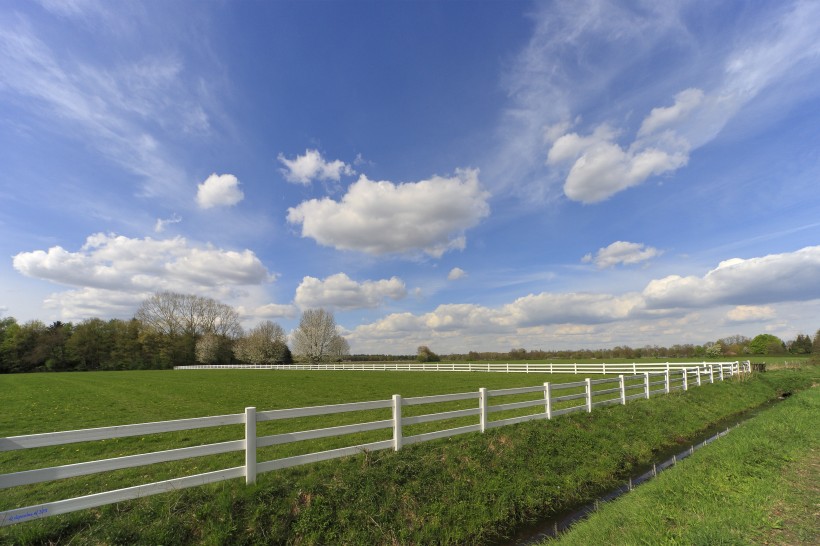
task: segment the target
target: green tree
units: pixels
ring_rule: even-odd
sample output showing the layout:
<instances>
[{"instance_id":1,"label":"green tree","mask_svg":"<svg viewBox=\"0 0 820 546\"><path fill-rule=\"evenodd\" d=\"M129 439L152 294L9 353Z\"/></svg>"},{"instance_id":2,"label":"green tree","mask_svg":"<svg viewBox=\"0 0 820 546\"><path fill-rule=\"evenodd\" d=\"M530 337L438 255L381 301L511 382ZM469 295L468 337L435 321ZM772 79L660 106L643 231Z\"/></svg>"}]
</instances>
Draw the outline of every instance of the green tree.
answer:
<instances>
[{"instance_id":1,"label":"green tree","mask_svg":"<svg viewBox=\"0 0 820 546\"><path fill-rule=\"evenodd\" d=\"M785 351L785 346L782 340L778 337L771 334L761 334L752 339L749 345L750 350L752 354L764 355L775 354L783 354Z\"/></svg>"},{"instance_id":2,"label":"green tree","mask_svg":"<svg viewBox=\"0 0 820 546\"><path fill-rule=\"evenodd\" d=\"M77 369L82 370L96 370L105 369L110 357L113 343L108 326L104 321L98 318L91 318L76 325L71 336L66 343L66 350L70 358L74 362Z\"/></svg>"},{"instance_id":3,"label":"green tree","mask_svg":"<svg viewBox=\"0 0 820 546\"><path fill-rule=\"evenodd\" d=\"M20 330L20 326L13 317L8 317L0 320L0 373L10 373L19 367L19 358L16 345Z\"/></svg>"},{"instance_id":4,"label":"green tree","mask_svg":"<svg viewBox=\"0 0 820 546\"><path fill-rule=\"evenodd\" d=\"M812 340L810 336L801 334L798 334L796 338L788 344L788 349L790 353L795 354L808 354L812 352Z\"/></svg>"},{"instance_id":5,"label":"green tree","mask_svg":"<svg viewBox=\"0 0 820 546\"><path fill-rule=\"evenodd\" d=\"M705 355L710 358L715 358L721 356L723 353L723 348L720 343L713 343L715 344L708 345L705 349Z\"/></svg>"},{"instance_id":6,"label":"green tree","mask_svg":"<svg viewBox=\"0 0 820 546\"><path fill-rule=\"evenodd\" d=\"M426 346L419 346L417 350L417 356L416 360L423 363L426 362L438 362L441 360L440 357Z\"/></svg>"}]
</instances>

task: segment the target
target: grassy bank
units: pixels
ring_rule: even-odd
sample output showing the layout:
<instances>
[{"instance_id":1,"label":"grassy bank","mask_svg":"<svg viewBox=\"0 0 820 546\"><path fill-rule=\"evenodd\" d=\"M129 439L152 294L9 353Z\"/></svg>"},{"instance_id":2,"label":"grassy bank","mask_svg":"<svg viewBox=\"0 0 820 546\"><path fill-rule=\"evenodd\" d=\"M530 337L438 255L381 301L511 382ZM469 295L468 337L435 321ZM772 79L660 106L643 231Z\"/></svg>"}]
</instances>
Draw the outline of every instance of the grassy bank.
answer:
<instances>
[{"instance_id":1,"label":"grassy bank","mask_svg":"<svg viewBox=\"0 0 820 546\"><path fill-rule=\"evenodd\" d=\"M681 462L678 466L616 501L605 506L587 520L578 524L559 540L544 543L568 545L613 544L814 544L820 534L816 514L820 435L816 419L820 411L820 389L814 388L796 394L744 424L716 443Z\"/></svg>"},{"instance_id":2,"label":"grassy bank","mask_svg":"<svg viewBox=\"0 0 820 546\"><path fill-rule=\"evenodd\" d=\"M729 381L652 399L598 410L591 414L575 414L550 421L532 422L405 448L399 452L379 452L261 475L253 488L234 481L14 526L0 531L0 541L30 544L56 542L123 544L127 543L160 544L295 544L363 543L374 544L477 544L503 537L522 521L564 510L618 484L632 469L649 461L654 451L676 444L722 418L757 405L782 393L806 387L817 377L811 370L767 372L745 382ZM464 373L464 381L488 382L489 374L476 378Z\"/></svg>"}]
</instances>

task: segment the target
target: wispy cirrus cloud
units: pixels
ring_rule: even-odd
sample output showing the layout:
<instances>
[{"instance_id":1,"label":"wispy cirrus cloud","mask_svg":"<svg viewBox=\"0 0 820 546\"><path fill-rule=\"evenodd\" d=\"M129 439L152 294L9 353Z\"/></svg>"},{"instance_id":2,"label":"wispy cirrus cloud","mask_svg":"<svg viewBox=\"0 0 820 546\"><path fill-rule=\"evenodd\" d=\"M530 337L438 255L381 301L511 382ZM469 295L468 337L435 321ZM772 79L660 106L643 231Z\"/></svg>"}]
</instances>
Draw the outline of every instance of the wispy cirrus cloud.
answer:
<instances>
[{"instance_id":1,"label":"wispy cirrus cloud","mask_svg":"<svg viewBox=\"0 0 820 546\"><path fill-rule=\"evenodd\" d=\"M211 128L205 101L201 100L201 82L193 82L186 76L184 61L175 53L127 56L116 63L93 62L86 57L73 55L71 50L53 48L49 44L49 36L35 28L24 16L8 13L0 16L0 96L7 95L20 113L18 123L36 124L37 130L53 131L63 138L73 138L93 147L104 157L140 180L139 193L183 203L187 175L184 168L167 149L166 140L173 140L168 134L208 134ZM75 10L68 10L65 15L85 13L90 7L78 5Z\"/></svg>"}]
</instances>

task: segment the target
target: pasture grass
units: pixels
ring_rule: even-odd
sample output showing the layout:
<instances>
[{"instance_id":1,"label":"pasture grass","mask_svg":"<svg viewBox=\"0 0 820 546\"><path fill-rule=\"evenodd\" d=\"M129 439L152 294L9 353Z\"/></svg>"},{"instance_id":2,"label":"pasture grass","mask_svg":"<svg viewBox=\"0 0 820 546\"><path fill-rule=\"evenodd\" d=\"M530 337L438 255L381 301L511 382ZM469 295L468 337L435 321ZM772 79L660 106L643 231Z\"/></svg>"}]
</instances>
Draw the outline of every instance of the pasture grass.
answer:
<instances>
[{"instance_id":1,"label":"pasture grass","mask_svg":"<svg viewBox=\"0 0 820 546\"><path fill-rule=\"evenodd\" d=\"M540 385L545 381L560 382L577 381L575 375L428 372L424 373L389 372L230 370L182 370L178 371L145 371L1 375L0 437L56 431L239 413L247 406L256 406L258 411L364 401L390 399L394 393L407 397L477 391L480 386L493 389ZM0 452L0 469L5 473L240 439L244 438L244 426L235 425L6 452ZM237 466L244 464L244 453L237 452L121 470L8 489L0 497L0 510L7 509ZM258 436L389 419L392 410L384 409L258 423ZM387 430L260 448L257 455L260 462L294 455L389 439L393 431ZM404 417L478 406L478 400L405 407ZM405 436L476 423L477 416L405 427ZM537 398L538 393L493 399L495 404ZM538 411L538 408L493 414L493 420ZM582 392L582 387L565 392Z\"/></svg>"},{"instance_id":2,"label":"pasture grass","mask_svg":"<svg viewBox=\"0 0 820 546\"><path fill-rule=\"evenodd\" d=\"M554 513L583 502L616 485L631 471L650 460L653 452L676 444L720 419L759 404L783 392L805 387L815 376L811 369L761 373L746 382L729 381L674 394L542 421L538 421L406 447L400 452L383 451L263 474L251 488L236 480L20 524L0 530L0 543L159 544L326 544L330 543L407 544L476 544L498 539L529 519ZM46 387L38 377L56 378L64 387L52 391L64 409L36 432L238 412L247 405L270 409L387 398L394 393L413 396L536 385L546 381L577 381L579 377L536 374L500 374L377 372L278 372L245 370L213 371L137 372L0 377L0 383L21 388L3 391L3 436L36 431L14 429L29 417L24 409L9 419L6 392L20 400L37 400L35 392ZM207 465L238 466L242 461L227 461L228 455L171 463L6 490L0 502L10 509L42 496L48 500L119 487L121 481L135 480L139 483L205 471ZM66 463L62 455L89 458L83 444L4 453L2 469ZM169 446L218 441L222 430L174 432ZM109 441L122 452L144 452L148 437ZM77 448L82 452L52 453L50 462L26 460L27 452ZM65 391L66 382L80 382L82 399ZM71 401L96 411L76 411ZM423 414L442 410L424 407ZM83 423L79 425L66 415L73 415ZM151 401L154 393L162 404ZM168 448L158 444L149 450Z\"/></svg>"},{"instance_id":3,"label":"pasture grass","mask_svg":"<svg viewBox=\"0 0 820 546\"><path fill-rule=\"evenodd\" d=\"M625 496L605 506L557 540L544 542L565 545L620 544L812 544L820 538L820 527L816 518L820 472L820 430L817 426L817 417L820 413L820 389L812 388L797 394L748 421L717 442L687 458L677 466Z\"/></svg>"}]
</instances>

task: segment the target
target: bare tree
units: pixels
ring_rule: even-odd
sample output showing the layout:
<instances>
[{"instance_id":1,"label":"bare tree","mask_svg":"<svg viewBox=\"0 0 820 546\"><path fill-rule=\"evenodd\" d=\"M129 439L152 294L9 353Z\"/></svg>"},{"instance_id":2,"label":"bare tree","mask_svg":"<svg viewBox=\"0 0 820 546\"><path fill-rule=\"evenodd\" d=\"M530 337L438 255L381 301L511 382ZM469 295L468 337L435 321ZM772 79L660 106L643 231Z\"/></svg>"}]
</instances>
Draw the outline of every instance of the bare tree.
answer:
<instances>
[{"instance_id":1,"label":"bare tree","mask_svg":"<svg viewBox=\"0 0 820 546\"><path fill-rule=\"evenodd\" d=\"M138 320L158 332L169 336L186 335L197 337L210 333L228 338L235 338L242 334L238 314L232 307L207 297L165 291L156 293L142 303L136 314Z\"/></svg>"},{"instance_id":2,"label":"bare tree","mask_svg":"<svg viewBox=\"0 0 820 546\"><path fill-rule=\"evenodd\" d=\"M343 351L350 352L346 341L338 335L333 313L322 309L311 309L303 312L299 325L293 333L292 337L294 352L300 359L315 362L326 360L334 355L334 348L336 352Z\"/></svg>"},{"instance_id":3,"label":"bare tree","mask_svg":"<svg viewBox=\"0 0 820 546\"><path fill-rule=\"evenodd\" d=\"M348 341L342 336L337 334L331 342L329 350L329 358L336 361L341 361L345 355L346 356L350 354L350 347Z\"/></svg>"},{"instance_id":4,"label":"bare tree","mask_svg":"<svg viewBox=\"0 0 820 546\"><path fill-rule=\"evenodd\" d=\"M253 364L264 364L285 363L289 361L289 350L286 343L286 335L281 326L270 321L264 321L237 341L234 347L234 356L241 361Z\"/></svg>"}]
</instances>

